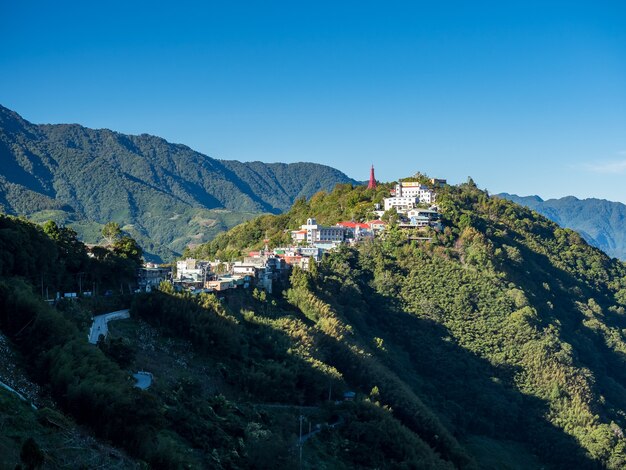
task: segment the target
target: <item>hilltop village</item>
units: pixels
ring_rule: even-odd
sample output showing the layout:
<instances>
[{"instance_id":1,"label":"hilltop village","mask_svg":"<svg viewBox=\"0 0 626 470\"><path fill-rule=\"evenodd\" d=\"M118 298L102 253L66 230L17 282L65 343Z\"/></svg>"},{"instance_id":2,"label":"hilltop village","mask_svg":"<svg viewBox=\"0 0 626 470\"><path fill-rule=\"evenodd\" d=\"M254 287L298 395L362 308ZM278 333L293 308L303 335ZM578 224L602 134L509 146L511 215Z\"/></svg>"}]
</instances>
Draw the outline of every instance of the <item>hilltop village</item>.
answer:
<instances>
[{"instance_id":1,"label":"hilltop village","mask_svg":"<svg viewBox=\"0 0 626 470\"><path fill-rule=\"evenodd\" d=\"M445 185L447 180L431 179L429 185L416 181L399 181L380 204L373 204L371 214L378 218L364 221L343 221L331 226L320 225L313 216L297 229L290 231L291 245L269 248L267 239L264 249L249 252L240 260L203 260L191 258L177 261L175 268L147 264L138 271L138 285L140 291L149 291L164 281L171 282L176 291L187 291L193 293L225 291L229 289L254 287L272 293L274 284L286 279L294 265L307 271L311 264L319 262L325 253L345 244L352 245L383 235L390 224L394 224L412 239L426 241L430 239L423 229L430 228L441 231L442 227L439 209L436 203L437 189ZM375 189L377 185L372 166L368 188Z\"/></svg>"}]
</instances>

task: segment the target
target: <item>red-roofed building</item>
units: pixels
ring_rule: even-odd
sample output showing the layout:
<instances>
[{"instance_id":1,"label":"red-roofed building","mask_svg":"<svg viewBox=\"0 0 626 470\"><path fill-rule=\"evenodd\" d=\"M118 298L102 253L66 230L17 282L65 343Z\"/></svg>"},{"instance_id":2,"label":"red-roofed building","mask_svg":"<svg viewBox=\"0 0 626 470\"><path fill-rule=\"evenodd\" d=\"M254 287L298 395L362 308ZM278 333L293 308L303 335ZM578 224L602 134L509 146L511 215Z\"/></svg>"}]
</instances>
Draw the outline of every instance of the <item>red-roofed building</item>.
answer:
<instances>
[{"instance_id":1,"label":"red-roofed building","mask_svg":"<svg viewBox=\"0 0 626 470\"><path fill-rule=\"evenodd\" d=\"M371 228L370 227L369 225L365 223L361 223L348 221L343 221L345 222L340 222L335 225L340 226L346 228L354 229L358 228L367 230Z\"/></svg>"}]
</instances>

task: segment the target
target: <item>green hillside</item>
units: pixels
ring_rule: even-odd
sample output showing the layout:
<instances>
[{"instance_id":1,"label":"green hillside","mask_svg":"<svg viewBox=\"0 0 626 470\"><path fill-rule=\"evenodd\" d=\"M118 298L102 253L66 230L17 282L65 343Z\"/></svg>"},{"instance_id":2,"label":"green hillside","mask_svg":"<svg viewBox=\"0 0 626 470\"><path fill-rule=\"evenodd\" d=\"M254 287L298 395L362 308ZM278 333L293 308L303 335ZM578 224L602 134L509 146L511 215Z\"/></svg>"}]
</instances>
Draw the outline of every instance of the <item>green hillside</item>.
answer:
<instances>
[{"instance_id":1,"label":"green hillside","mask_svg":"<svg viewBox=\"0 0 626 470\"><path fill-rule=\"evenodd\" d=\"M354 182L344 174L330 167L310 163L274 164L217 160L179 144L172 144L158 137L147 135L126 135L104 129L96 130L76 125L35 125L0 105L0 211L15 215L24 215L34 220L52 219L61 224L73 226L87 243L99 242L99 227L110 221L118 222L137 238L148 254L155 258L171 258L190 244L195 245L208 241L219 232L261 213L277 213L288 209L297 197L309 197L319 190L330 190L338 183Z\"/></svg>"},{"instance_id":2,"label":"green hillside","mask_svg":"<svg viewBox=\"0 0 626 470\"><path fill-rule=\"evenodd\" d=\"M564 468L604 466L621 469L625 462L623 434L626 388L624 371L626 286L626 266L591 247L575 232L562 228L535 213L507 201L489 197L471 185L443 189L438 196L446 228L428 244L409 243L404 233L392 229L385 238L330 254L314 274L297 274L286 296L328 340L317 359L335 367L351 385L366 393L377 386L377 396L405 425L422 436L429 434L414 421L418 402L424 404L481 468L495 455L509 456L511 467L521 452L550 466ZM350 216L364 200L380 197L360 187L350 191L344 187L328 195L316 195L310 203L301 202L285 215L257 219L231 230L197 252L220 255L220 250L238 250L259 245L259 239L241 242L243 233L276 234L298 225L307 214L319 215L320 206L329 206L342 213L327 218L327 224ZM361 354L340 352L343 346ZM501 462L491 468L507 466Z\"/></svg>"},{"instance_id":3,"label":"green hillside","mask_svg":"<svg viewBox=\"0 0 626 470\"><path fill-rule=\"evenodd\" d=\"M0 218L0 328L28 358L33 378L49 388L65 412L101 437L126 450L133 458L159 468L298 468L302 450L302 468L490 468L623 468L626 464L626 441L623 430L626 418L626 265L589 246L581 236L507 200L490 197L470 183L439 190L438 200L444 220L444 231L430 232L431 242L410 241L406 233L393 225L384 236L330 253L309 272L294 270L289 281L273 295L236 289L224 296L177 294L171 288L132 297L131 319L116 323L108 340L97 347L86 344L84 316L98 306L93 299L52 308L40 303L32 289L39 281L37 260L45 261L44 247L51 244L37 227L16 219ZM322 223L365 216L387 189L384 184L375 191L345 185L296 203L288 213L250 220L197 249L198 254L237 254L270 238L270 243L282 243L285 232L313 214ZM132 387L131 370L151 370L155 384L145 392ZM24 235L22 262L11 261L14 236L3 236L7 230ZM70 281L72 269L96 273L100 264L74 266L63 250L58 251ZM357 392L354 402L342 401L346 391ZM300 423L306 440L299 447Z\"/></svg>"}]
</instances>

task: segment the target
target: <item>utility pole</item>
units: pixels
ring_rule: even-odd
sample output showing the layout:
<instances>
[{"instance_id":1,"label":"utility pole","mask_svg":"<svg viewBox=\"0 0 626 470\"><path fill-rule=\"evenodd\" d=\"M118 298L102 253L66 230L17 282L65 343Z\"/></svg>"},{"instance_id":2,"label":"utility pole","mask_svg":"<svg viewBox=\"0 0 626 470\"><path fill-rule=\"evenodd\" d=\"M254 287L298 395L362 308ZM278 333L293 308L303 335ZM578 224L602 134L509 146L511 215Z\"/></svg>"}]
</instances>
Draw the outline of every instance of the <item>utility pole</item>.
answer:
<instances>
[{"instance_id":1,"label":"utility pole","mask_svg":"<svg viewBox=\"0 0 626 470\"><path fill-rule=\"evenodd\" d=\"M299 466L301 470L302 468L302 452L303 448L302 435L302 426L304 418L305 417L301 414L300 413L299 420Z\"/></svg>"}]
</instances>

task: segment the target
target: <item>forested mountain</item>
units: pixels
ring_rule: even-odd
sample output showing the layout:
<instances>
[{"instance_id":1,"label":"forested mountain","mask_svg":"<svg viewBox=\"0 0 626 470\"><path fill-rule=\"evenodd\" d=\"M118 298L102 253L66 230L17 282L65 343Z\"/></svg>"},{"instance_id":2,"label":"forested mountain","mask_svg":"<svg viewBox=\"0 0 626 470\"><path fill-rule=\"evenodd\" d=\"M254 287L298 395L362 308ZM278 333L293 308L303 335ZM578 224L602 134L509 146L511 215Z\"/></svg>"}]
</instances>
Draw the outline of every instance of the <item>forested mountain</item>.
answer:
<instances>
[{"instance_id":1,"label":"forested mountain","mask_svg":"<svg viewBox=\"0 0 626 470\"><path fill-rule=\"evenodd\" d=\"M560 225L577 231L591 244L601 249L611 256L621 259L626 261L626 205L616 202L592 198L582 200L572 196L555 199L544 200L537 196L520 196L504 193L499 196L530 208L534 210Z\"/></svg>"},{"instance_id":2,"label":"forested mountain","mask_svg":"<svg viewBox=\"0 0 626 470\"><path fill-rule=\"evenodd\" d=\"M626 464L626 441L624 434L626 398L626 266L587 244L576 232L560 227L536 213L501 198L492 197L468 184L441 190L438 200L444 216L444 232L431 232L432 242L410 242L402 231L392 228L385 237L328 255L315 272L294 274L285 295L288 302L307 318L297 330L292 324L281 328L294 339L308 334L305 356L332 368L345 382L385 408L411 432L453 466L464 468L623 468ZM301 201L288 213L249 221L196 250L201 254L230 254L260 245L260 233L280 243L283 229L298 227L310 213L323 223L332 223L361 212L384 195L384 185L375 192L343 185L331 194L314 196L310 202ZM242 235L258 233L256 241ZM267 319L278 327L281 320Z\"/></svg>"},{"instance_id":3,"label":"forested mountain","mask_svg":"<svg viewBox=\"0 0 626 470\"><path fill-rule=\"evenodd\" d=\"M314 163L274 164L218 160L194 151L184 145L172 144L160 138L144 134L136 136L122 134L105 129L95 130L76 125L36 125L28 122L12 111L0 106L0 210L10 214L24 215L35 221L54 220L59 223L72 225L87 242L98 242L101 225L110 221L116 221L138 240L148 252L158 256L171 257L174 252L181 252L188 243L201 243L210 239L216 234L259 213L277 213L288 209L297 197L309 197L321 189L330 190L336 183L354 182L338 170Z\"/></svg>"},{"instance_id":4,"label":"forested mountain","mask_svg":"<svg viewBox=\"0 0 626 470\"><path fill-rule=\"evenodd\" d=\"M111 336L97 347L86 344L85 313L100 307L101 297L50 307L37 299L41 283L76 283L76 273L105 280L103 261L117 258L85 259L70 233L42 229L21 220L0 217L0 329L27 359L33 379L50 392L63 411L95 433L155 468L287 468L323 469L388 468L497 469L506 468L621 469L626 465L626 265L587 244L576 232L560 227L537 213L501 198L490 197L470 183L438 190L445 230L426 232L431 241L411 241L403 230L392 225L384 236L330 253L308 272L296 269L274 295L255 290L231 290L222 297L176 293L169 287L132 297L131 319L118 322ZM331 193L318 193L309 201L299 200L289 212L250 220L196 250L201 254L235 255L257 246L269 235L270 244L283 242L284 230L296 227L312 214L322 223L364 216L388 188L385 184L374 190L341 184ZM144 392L132 387L130 370L153 371L155 385ZM354 403L340 400L347 391L357 392ZM298 445L302 428L302 464Z\"/></svg>"}]
</instances>

